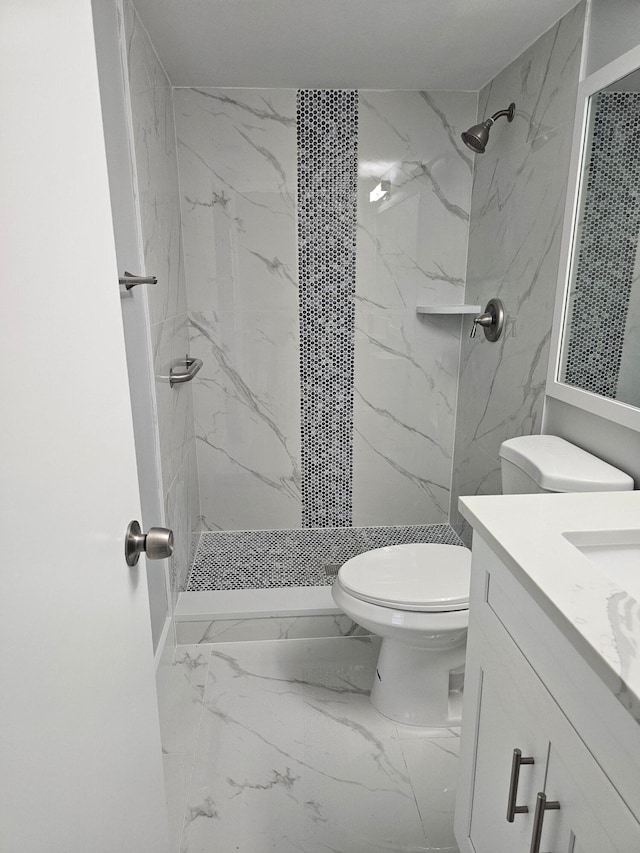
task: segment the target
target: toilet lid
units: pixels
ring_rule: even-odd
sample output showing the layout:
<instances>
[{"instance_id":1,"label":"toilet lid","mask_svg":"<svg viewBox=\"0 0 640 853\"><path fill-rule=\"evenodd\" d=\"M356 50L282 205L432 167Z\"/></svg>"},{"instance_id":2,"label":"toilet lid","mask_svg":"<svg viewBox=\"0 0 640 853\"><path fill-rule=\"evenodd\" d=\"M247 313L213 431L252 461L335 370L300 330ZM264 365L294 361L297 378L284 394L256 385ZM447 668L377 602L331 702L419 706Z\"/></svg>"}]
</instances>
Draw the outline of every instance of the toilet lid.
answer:
<instances>
[{"instance_id":1,"label":"toilet lid","mask_svg":"<svg viewBox=\"0 0 640 853\"><path fill-rule=\"evenodd\" d=\"M471 552L465 547L436 544L403 544L384 547L366 552L348 560L339 570L338 581L345 591L357 598L384 606L413 611L449 611L467 609L469 598Z\"/></svg>"}]
</instances>

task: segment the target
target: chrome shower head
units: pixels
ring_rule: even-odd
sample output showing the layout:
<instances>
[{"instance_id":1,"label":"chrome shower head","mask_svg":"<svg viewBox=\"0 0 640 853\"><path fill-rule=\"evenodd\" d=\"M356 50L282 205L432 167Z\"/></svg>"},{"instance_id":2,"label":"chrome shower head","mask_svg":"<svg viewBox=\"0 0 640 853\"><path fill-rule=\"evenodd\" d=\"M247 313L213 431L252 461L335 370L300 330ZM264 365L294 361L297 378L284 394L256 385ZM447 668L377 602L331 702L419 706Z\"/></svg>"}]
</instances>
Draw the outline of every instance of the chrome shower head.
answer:
<instances>
[{"instance_id":1,"label":"chrome shower head","mask_svg":"<svg viewBox=\"0 0 640 853\"><path fill-rule=\"evenodd\" d=\"M476 153L484 153L488 142L490 129L497 118L505 116L509 122L513 121L515 113L515 103L511 103L507 110L502 110L494 114L488 119L479 124L473 126L461 134L461 137L466 146Z\"/></svg>"}]
</instances>

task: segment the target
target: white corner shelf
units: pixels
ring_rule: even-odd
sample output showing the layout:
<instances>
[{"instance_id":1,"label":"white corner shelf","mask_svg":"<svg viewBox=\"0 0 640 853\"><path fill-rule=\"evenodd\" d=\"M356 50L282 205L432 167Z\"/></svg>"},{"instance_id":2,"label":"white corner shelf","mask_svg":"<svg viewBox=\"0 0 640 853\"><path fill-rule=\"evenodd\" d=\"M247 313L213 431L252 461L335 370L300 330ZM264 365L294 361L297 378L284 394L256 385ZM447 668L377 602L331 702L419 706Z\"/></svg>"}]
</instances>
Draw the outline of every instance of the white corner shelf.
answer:
<instances>
[{"instance_id":1,"label":"white corner shelf","mask_svg":"<svg viewBox=\"0 0 640 853\"><path fill-rule=\"evenodd\" d=\"M481 305L458 305L418 305L416 308L416 313L421 314L456 314L460 315L465 314L477 314L481 313Z\"/></svg>"}]
</instances>

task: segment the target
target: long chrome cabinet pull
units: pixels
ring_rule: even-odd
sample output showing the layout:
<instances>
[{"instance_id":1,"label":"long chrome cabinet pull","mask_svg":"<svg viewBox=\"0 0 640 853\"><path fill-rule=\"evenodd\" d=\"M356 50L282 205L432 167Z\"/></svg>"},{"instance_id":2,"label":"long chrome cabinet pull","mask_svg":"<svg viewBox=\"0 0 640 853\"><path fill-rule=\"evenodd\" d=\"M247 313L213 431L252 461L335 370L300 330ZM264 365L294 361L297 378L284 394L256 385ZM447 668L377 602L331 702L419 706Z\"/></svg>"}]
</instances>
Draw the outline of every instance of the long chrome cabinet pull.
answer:
<instances>
[{"instance_id":1,"label":"long chrome cabinet pull","mask_svg":"<svg viewBox=\"0 0 640 853\"><path fill-rule=\"evenodd\" d=\"M511 774L508 798L508 803L506 820L509 822L514 822L515 814L528 813L528 806L516 806L520 767L522 765L534 765L534 757L523 757L520 749L514 749L513 754Z\"/></svg>"},{"instance_id":2,"label":"long chrome cabinet pull","mask_svg":"<svg viewBox=\"0 0 640 853\"><path fill-rule=\"evenodd\" d=\"M532 837L530 853L539 853L542 832L543 828L544 816L546 810L560 810L560 803L557 801L547 801L546 795L541 792L537 794L536 807L534 816Z\"/></svg>"}]
</instances>

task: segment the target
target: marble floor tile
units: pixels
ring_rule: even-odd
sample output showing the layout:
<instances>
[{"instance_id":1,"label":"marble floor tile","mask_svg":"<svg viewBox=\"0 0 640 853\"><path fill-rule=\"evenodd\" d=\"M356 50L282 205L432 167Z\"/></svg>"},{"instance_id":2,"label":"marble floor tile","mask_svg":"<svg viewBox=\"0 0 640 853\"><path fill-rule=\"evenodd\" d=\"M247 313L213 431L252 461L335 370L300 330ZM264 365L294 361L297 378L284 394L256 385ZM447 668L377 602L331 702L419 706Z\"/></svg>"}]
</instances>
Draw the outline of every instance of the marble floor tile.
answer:
<instances>
[{"instance_id":1,"label":"marble floor tile","mask_svg":"<svg viewBox=\"0 0 640 853\"><path fill-rule=\"evenodd\" d=\"M406 740L402 742L403 753L422 821L429 848L449 853L458 849L453 834L453 822L460 737L437 737L435 738Z\"/></svg>"},{"instance_id":2,"label":"marble floor tile","mask_svg":"<svg viewBox=\"0 0 640 853\"><path fill-rule=\"evenodd\" d=\"M399 740L406 740L417 739L422 740L436 738L460 738L461 731L460 727L442 728L431 728L407 725L399 723L396 723Z\"/></svg>"},{"instance_id":3,"label":"marble floor tile","mask_svg":"<svg viewBox=\"0 0 640 853\"><path fill-rule=\"evenodd\" d=\"M163 755L163 764L166 796L169 830L170 852L175 853L179 850L193 767L194 759L193 754L183 753L181 754Z\"/></svg>"},{"instance_id":4,"label":"marble floor tile","mask_svg":"<svg viewBox=\"0 0 640 853\"><path fill-rule=\"evenodd\" d=\"M203 699L210 657L210 646L178 646L165 687L159 691L158 701L163 754L194 753L202 713Z\"/></svg>"},{"instance_id":5,"label":"marble floor tile","mask_svg":"<svg viewBox=\"0 0 640 853\"><path fill-rule=\"evenodd\" d=\"M245 853L300 851L307 853L371 853L379 851L453 850L451 795L455 773L456 730L409 730L377 714L368 699L380 642L370 636L229 643L209 647L210 657L180 849L182 853L241 850ZM173 680L184 702L195 682L201 686L203 667L192 664L194 647L181 647L182 661L175 668L184 678ZM184 790L174 778L176 794L184 804ZM183 672L191 666L192 681Z\"/></svg>"},{"instance_id":6,"label":"marble floor tile","mask_svg":"<svg viewBox=\"0 0 640 853\"><path fill-rule=\"evenodd\" d=\"M295 639L365 635L369 632L357 625L348 616L341 615L324 615L256 618L186 622L176 622L176 629L179 642L200 644L282 639Z\"/></svg>"}]
</instances>

